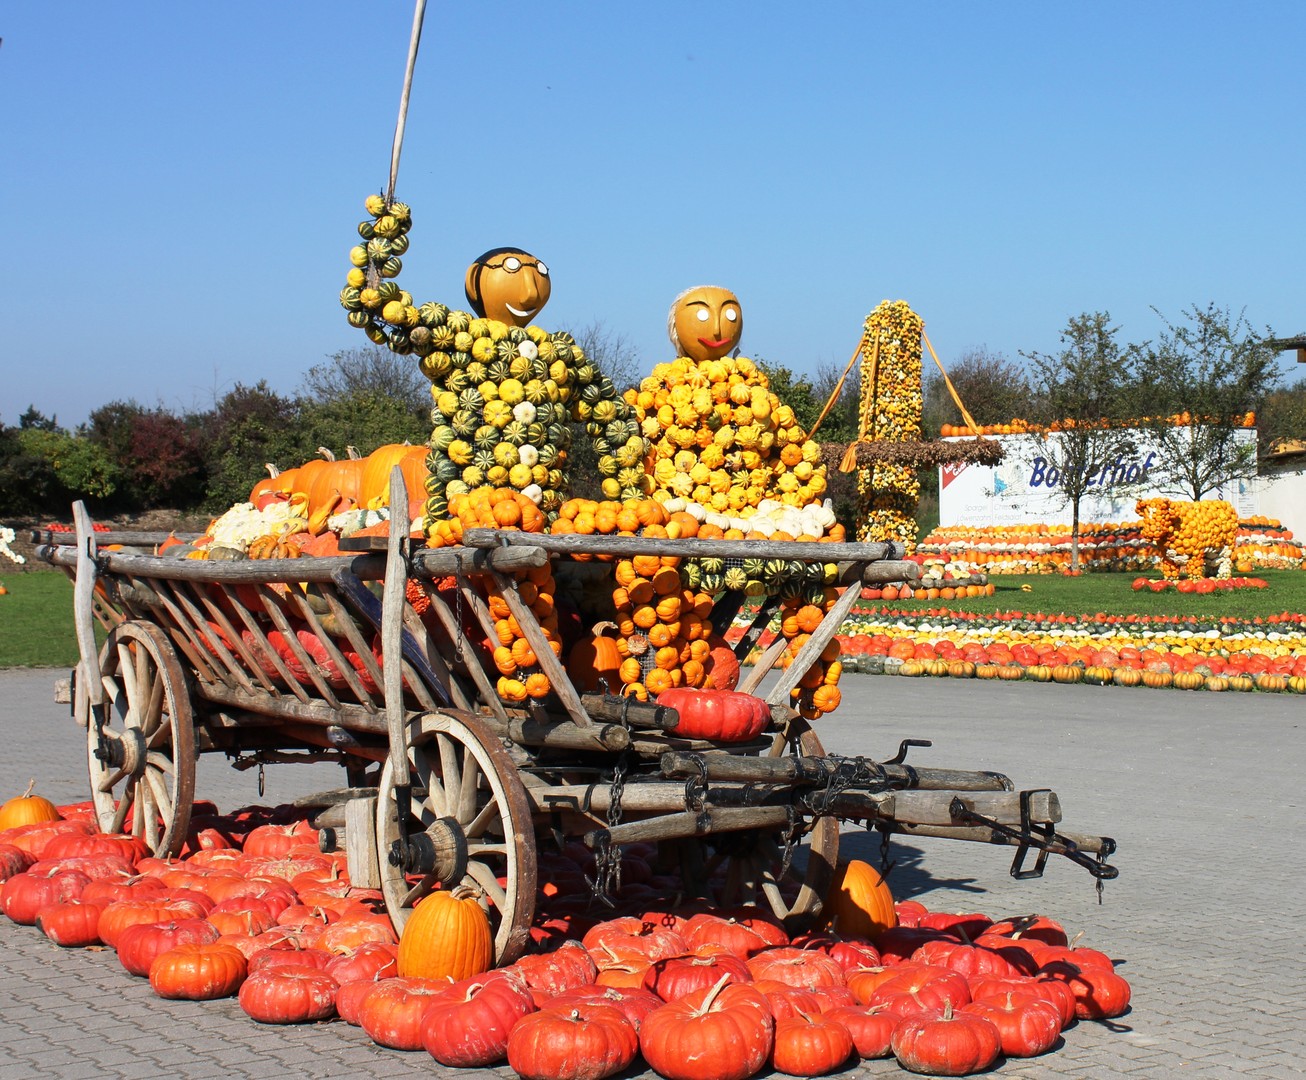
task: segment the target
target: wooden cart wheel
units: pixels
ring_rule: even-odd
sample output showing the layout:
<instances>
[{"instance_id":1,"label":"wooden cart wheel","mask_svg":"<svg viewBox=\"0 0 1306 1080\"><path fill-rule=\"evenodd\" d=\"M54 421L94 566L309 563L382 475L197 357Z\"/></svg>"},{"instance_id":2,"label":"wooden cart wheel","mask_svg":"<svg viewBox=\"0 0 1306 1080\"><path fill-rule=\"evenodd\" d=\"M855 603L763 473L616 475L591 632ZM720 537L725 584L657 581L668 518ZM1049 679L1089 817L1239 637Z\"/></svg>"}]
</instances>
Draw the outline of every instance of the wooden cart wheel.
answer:
<instances>
[{"instance_id":1,"label":"wooden cart wheel","mask_svg":"<svg viewBox=\"0 0 1306 1080\"><path fill-rule=\"evenodd\" d=\"M814 819L797 807L795 822L801 832L790 845L787 827L775 832L734 832L703 838L701 875L711 884L719 881L716 899L725 907L756 906L777 916L792 933L807 928L818 914L833 880L839 847L840 825L836 819L825 815ZM817 736L802 719L794 717L791 728L797 740L797 753L803 756L825 756L825 752ZM780 757L790 753L790 743L781 735L777 735L765 756ZM785 870L786 846L789 850L789 865Z\"/></svg>"},{"instance_id":2,"label":"wooden cart wheel","mask_svg":"<svg viewBox=\"0 0 1306 1080\"><path fill-rule=\"evenodd\" d=\"M187 836L194 797L196 759L192 711L185 676L172 645L161 629L139 621L125 621L110 632L99 658L105 701L100 707L87 704L88 760L92 799L100 829L107 833L128 832L143 839L158 858L179 855Z\"/></svg>"},{"instance_id":3,"label":"wooden cart wheel","mask_svg":"<svg viewBox=\"0 0 1306 1080\"><path fill-rule=\"evenodd\" d=\"M394 928L400 934L415 904L435 888L464 884L478 891L495 933L496 965L511 963L527 949L535 907L537 872L531 811L515 765L498 740L473 718L431 713L413 720L408 727L408 748L412 786L409 810L401 822L398 807L402 793L396 790L389 760L381 773L377 812L378 852L383 893Z\"/></svg>"}]
</instances>

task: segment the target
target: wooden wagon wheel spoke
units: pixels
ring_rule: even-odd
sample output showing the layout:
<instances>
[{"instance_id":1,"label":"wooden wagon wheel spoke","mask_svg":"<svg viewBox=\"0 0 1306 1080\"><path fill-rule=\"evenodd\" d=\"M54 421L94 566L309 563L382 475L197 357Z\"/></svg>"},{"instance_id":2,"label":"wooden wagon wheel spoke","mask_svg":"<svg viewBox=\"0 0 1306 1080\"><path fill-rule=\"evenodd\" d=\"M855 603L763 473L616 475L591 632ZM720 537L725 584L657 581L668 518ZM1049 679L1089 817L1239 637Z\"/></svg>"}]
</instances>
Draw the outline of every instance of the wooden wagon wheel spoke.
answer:
<instances>
[{"instance_id":1,"label":"wooden wagon wheel spoke","mask_svg":"<svg viewBox=\"0 0 1306 1080\"><path fill-rule=\"evenodd\" d=\"M495 908L501 911L506 907L507 894L491 870L485 864L472 862L468 867L468 874L485 893Z\"/></svg>"},{"instance_id":2,"label":"wooden wagon wheel spoke","mask_svg":"<svg viewBox=\"0 0 1306 1080\"><path fill-rule=\"evenodd\" d=\"M87 728L89 769L92 799L100 829L116 833L126 830L144 839L156 856L178 855L186 837L194 797L195 757L193 720L186 677L171 643L159 627L129 619L112 629L101 653L100 666L106 702L91 709Z\"/></svg>"},{"instance_id":3,"label":"wooden wagon wheel spoke","mask_svg":"<svg viewBox=\"0 0 1306 1080\"><path fill-rule=\"evenodd\" d=\"M476 887L485 897L495 937L496 963L505 965L520 956L529 943L529 930L534 914L536 867L531 811L516 768L500 742L474 718L462 713L428 713L410 721L407 731L407 753L414 790L421 791L401 821L398 812L401 802L393 780L393 763L388 760L382 770L377 803L377 834L383 893L392 922L400 934L412 907L440 883L447 887L460 881Z\"/></svg>"},{"instance_id":4,"label":"wooden wagon wheel spoke","mask_svg":"<svg viewBox=\"0 0 1306 1080\"><path fill-rule=\"evenodd\" d=\"M464 832L469 839L483 836L490 824L499 820L500 812L497 799L491 796L465 827Z\"/></svg>"},{"instance_id":5,"label":"wooden wagon wheel spoke","mask_svg":"<svg viewBox=\"0 0 1306 1080\"><path fill-rule=\"evenodd\" d=\"M477 803L478 788L481 776L479 767L473 756L465 748L461 780L458 793L457 806L454 816L465 825L477 817Z\"/></svg>"}]
</instances>

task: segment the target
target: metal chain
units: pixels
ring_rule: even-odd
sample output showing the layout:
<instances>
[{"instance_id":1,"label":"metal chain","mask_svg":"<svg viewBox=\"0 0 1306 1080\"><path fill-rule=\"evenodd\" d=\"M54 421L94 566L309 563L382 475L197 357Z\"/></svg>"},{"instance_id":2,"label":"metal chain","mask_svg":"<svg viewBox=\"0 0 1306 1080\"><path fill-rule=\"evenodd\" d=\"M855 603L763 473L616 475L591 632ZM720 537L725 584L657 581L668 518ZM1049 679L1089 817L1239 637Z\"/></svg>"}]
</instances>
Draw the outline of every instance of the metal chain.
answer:
<instances>
[{"instance_id":1,"label":"metal chain","mask_svg":"<svg viewBox=\"0 0 1306 1080\"><path fill-rule=\"evenodd\" d=\"M791 866L793 854L803 829L802 823L793 805L791 804L786 807L788 824L786 838L782 856L779 880L783 880L788 874Z\"/></svg>"},{"instance_id":2,"label":"metal chain","mask_svg":"<svg viewBox=\"0 0 1306 1080\"><path fill-rule=\"evenodd\" d=\"M621 803L630 759L627 752L623 752L619 757L613 771L613 777L610 785L609 800L609 805L606 816L607 826L613 828L621 823L622 815L622 807Z\"/></svg>"},{"instance_id":3,"label":"metal chain","mask_svg":"<svg viewBox=\"0 0 1306 1080\"><path fill-rule=\"evenodd\" d=\"M891 834L887 827L876 826L881 833L880 856L880 871L882 878L886 878L892 870L896 864L896 860L890 861L889 855L891 840Z\"/></svg>"},{"instance_id":4,"label":"metal chain","mask_svg":"<svg viewBox=\"0 0 1306 1080\"><path fill-rule=\"evenodd\" d=\"M462 630L463 624L463 594L464 580L462 572L462 554L458 553L455 557L455 607L456 637L454 654L456 662L461 664L464 660L463 645L464 634Z\"/></svg>"}]
</instances>

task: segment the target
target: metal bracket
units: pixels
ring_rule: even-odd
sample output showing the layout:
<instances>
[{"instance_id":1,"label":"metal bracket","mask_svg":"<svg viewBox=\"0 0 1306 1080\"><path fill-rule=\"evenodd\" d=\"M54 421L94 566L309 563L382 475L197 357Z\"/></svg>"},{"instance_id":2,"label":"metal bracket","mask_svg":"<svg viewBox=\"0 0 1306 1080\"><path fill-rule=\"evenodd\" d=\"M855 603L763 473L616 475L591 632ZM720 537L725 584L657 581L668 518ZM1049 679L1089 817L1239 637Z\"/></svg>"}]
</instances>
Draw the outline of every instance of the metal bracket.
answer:
<instances>
[{"instance_id":1,"label":"metal bracket","mask_svg":"<svg viewBox=\"0 0 1306 1080\"><path fill-rule=\"evenodd\" d=\"M1050 789L1030 789L1019 793L1021 821L1019 828L1008 826L968 808L960 797L954 797L949 808L951 816L959 822L985 826L995 833L1016 841L1016 851L1010 871L1012 877L1021 880L1042 877L1049 854L1060 854L1087 870L1098 882L1118 877L1118 869L1106 863L1104 859L1116 850L1115 840L1102 836L1101 854L1097 856L1082 851L1074 841L1057 833L1051 823L1034 823L1030 816L1030 803L1032 795L1050 791ZM1025 860L1031 848L1039 851L1033 869L1025 869Z\"/></svg>"},{"instance_id":2,"label":"metal bracket","mask_svg":"<svg viewBox=\"0 0 1306 1080\"><path fill-rule=\"evenodd\" d=\"M900 742L897 754L893 757L885 760L882 764L904 764L909 748L913 747L924 748L932 747L932 740L914 739L905 739Z\"/></svg>"}]
</instances>

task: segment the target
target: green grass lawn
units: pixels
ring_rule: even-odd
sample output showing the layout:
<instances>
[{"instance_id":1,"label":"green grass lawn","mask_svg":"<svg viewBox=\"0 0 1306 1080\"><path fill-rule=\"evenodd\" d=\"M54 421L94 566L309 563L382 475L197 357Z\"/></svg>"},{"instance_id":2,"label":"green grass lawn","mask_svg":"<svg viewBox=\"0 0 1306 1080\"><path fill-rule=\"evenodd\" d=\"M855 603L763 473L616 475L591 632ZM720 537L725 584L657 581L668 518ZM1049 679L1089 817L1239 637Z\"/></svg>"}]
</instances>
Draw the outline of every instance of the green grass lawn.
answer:
<instances>
[{"instance_id":1,"label":"green grass lawn","mask_svg":"<svg viewBox=\"0 0 1306 1080\"><path fill-rule=\"evenodd\" d=\"M0 597L0 668L23 667L72 667L78 659L72 611L73 591L72 583L62 572L46 571L11 575L4 579L9 593Z\"/></svg>"},{"instance_id":2,"label":"green grass lawn","mask_svg":"<svg viewBox=\"0 0 1306 1080\"><path fill-rule=\"evenodd\" d=\"M993 596L948 600L926 600L864 601L868 605L881 605L904 610L922 611L938 608L988 613L1018 611L1025 613L1065 614L1150 615L1251 618L1280 614L1306 612L1306 571L1264 571L1255 575L1268 583L1265 589L1218 590L1210 594L1178 593L1172 588L1162 593L1131 589L1136 573L1096 573L1073 577L1057 575L996 575L989 578L997 590Z\"/></svg>"},{"instance_id":3,"label":"green grass lawn","mask_svg":"<svg viewBox=\"0 0 1306 1080\"><path fill-rule=\"evenodd\" d=\"M951 600L896 600L885 605L896 609L918 611L940 608L988 613L1018 611L1026 613L1097 615L1158 615L1248 619L1284 613L1306 613L1306 571L1266 571L1258 575L1270 585L1264 590L1241 589L1201 595L1131 590L1136 574L1092 574L1074 578L1055 575L994 576L994 596ZM59 571L16 574L4 580L10 592L0 597L0 668L27 667L72 667L78 660L72 616L72 583ZM864 601L866 606L886 604L882 601Z\"/></svg>"}]
</instances>

